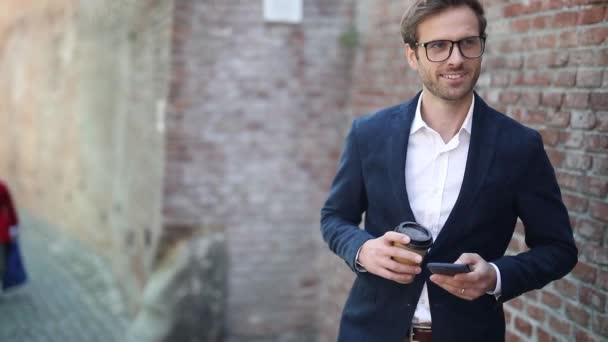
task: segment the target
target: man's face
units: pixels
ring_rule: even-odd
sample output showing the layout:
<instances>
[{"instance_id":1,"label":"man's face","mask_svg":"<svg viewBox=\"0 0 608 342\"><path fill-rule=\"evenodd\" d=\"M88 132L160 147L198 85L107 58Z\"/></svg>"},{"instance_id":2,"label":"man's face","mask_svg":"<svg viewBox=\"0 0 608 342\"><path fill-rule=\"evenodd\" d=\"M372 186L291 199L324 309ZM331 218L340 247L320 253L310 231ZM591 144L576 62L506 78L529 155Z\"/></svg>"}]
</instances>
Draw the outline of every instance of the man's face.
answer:
<instances>
[{"instance_id":1,"label":"man's face","mask_svg":"<svg viewBox=\"0 0 608 342\"><path fill-rule=\"evenodd\" d=\"M480 73L481 63L481 58L470 59L463 57L457 45L454 44L451 55L447 60L437 63L428 60L424 47L405 48L410 67L418 72L424 85L424 89L437 98L446 101L458 101L469 97ZM417 32L419 42L427 42L437 40L448 40L457 41L468 37L479 36L479 24L474 12L469 8L465 6L448 9L424 20L418 25Z\"/></svg>"}]
</instances>

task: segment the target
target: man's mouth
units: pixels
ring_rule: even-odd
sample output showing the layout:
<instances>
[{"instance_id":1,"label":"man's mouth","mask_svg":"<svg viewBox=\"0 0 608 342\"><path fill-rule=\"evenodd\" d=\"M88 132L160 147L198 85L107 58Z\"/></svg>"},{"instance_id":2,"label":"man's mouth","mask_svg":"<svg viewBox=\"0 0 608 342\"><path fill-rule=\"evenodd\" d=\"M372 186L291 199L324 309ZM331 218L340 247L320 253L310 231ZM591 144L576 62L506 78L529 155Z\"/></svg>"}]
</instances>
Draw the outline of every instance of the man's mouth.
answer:
<instances>
[{"instance_id":1,"label":"man's mouth","mask_svg":"<svg viewBox=\"0 0 608 342\"><path fill-rule=\"evenodd\" d=\"M452 80L456 80L464 77L465 75L465 73L454 73L450 74L442 74L440 75L441 77L446 78Z\"/></svg>"}]
</instances>

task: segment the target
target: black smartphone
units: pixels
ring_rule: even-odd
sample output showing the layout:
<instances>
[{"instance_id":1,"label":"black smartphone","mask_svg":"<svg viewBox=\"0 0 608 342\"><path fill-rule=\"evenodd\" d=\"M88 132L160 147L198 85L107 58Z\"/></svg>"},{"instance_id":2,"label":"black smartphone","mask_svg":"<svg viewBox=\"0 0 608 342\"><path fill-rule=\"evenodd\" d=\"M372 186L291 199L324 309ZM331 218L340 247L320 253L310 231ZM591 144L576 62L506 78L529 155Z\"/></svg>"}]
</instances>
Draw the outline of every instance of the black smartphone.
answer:
<instances>
[{"instance_id":1,"label":"black smartphone","mask_svg":"<svg viewBox=\"0 0 608 342\"><path fill-rule=\"evenodd\" d=\"M427 267L431 272L435 274L448 275L452 276L461 273L466 273L471 272L469 265L465 264L443 263L427 263Z\"/></svg>"}]
</instances>

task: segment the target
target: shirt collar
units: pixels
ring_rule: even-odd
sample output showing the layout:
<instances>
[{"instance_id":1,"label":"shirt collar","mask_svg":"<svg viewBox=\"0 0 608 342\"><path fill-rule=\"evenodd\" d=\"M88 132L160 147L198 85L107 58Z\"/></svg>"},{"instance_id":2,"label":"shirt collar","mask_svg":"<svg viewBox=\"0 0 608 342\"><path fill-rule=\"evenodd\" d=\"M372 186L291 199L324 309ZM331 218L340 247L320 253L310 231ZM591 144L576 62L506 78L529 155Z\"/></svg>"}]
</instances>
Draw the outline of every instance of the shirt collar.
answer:
<instances>
[{"instance_id":1,"label":"shirt collar","mask_svg":"<svg viewBox=\"0 0 608 342\"><path fill-rule=\"evenodd\" d=\"M410 131L410 135L414 134L421 129L424 128L432 130L422 118L421 113L421 107L422 97L422 92L418 99L415 115L411 127ZM473 112L475 101L475 96L473 96L472 101L464 121L462 126L459 131L459 133L464 129L470 136L472 128L472 120Z\"/></svg>"}]
</instances>

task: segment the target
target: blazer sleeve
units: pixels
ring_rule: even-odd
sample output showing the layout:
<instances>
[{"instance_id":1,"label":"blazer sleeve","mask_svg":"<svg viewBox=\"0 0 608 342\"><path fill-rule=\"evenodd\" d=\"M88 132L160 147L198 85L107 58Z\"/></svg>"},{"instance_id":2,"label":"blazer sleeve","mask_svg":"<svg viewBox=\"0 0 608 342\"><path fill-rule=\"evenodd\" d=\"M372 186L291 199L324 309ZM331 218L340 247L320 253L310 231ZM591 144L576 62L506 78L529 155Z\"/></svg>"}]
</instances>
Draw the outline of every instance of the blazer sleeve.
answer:
<instances>
[{"instance_id":1,"label":"blazer sleeve","mask_svg":"<svg viewBox=\"0 0 608 342\"><path fill-rule=\"evenodd\" d=\"M541 288L550 282L566 275L577 263L577 249L575 244L567 210L561 199L561 195L554 171L545 151L540 134L534 131L534 137L527 162L526 172L522 177L516 198L516 208L518 215L525 227L525 241L530 250L514 256L504 256L494 262L501 271L502 285L501 301L506 301L528 291Z\"/></svg>"},{"instance_id":2,"label":"blazer sleeve","mask_svg":"<svg viewBox=\"0 0 608 342\"><path fill-rule=\"evenodd\" d=\"M357 121L355 120L345 140L344 147L340 160L337 172L332 184L328 197L321 211L321 230L323 238L333 252L343 259L353 271L357 272L355 265L355 258L359 249L365 241L374 237L357 226L361 223L361 218L367 207L367 200L357 140Z\"/></svg>"}]
</instances>

